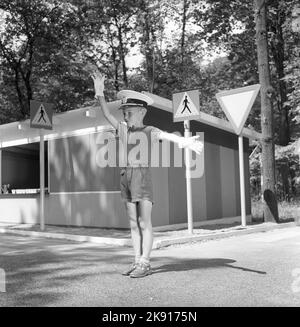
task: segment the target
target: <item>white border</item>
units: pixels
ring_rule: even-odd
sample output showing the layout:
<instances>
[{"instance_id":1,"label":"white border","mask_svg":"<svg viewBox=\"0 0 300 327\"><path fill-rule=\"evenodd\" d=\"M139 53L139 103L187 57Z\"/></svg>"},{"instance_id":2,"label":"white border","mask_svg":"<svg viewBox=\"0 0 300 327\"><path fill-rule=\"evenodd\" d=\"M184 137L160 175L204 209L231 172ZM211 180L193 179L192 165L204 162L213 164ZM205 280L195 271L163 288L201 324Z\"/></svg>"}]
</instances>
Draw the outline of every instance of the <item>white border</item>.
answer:
<instances>
[{"instance_id":1,"label":"white border","mask_svg":"<svg viewBox=\"0 0 300 327\"><path fill-rule=\"evenodd\" d=\"M244 87L230 90L226 91L222 91L216 94L216 98L222 109L226 115L232 126L232 127L237 135L240 135L250 111L256 98L261 86L260 84L255 84L248 86ZM242 119L239 126L238 127L232 118L232 117L229 111L224 103L222 99L223 96L235 95L241 93L248 92L250 91L254 91L246 110L245 111Z\"/></svg>"}]
</instances>

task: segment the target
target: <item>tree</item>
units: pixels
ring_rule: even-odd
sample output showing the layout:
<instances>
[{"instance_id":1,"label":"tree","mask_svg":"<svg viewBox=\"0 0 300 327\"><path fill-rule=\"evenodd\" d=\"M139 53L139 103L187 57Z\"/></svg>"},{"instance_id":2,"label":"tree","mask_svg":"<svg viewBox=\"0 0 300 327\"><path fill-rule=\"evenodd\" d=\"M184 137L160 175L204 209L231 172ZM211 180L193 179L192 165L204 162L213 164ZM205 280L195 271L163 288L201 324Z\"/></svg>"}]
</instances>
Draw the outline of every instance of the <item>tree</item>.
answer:
<instances>
[{"instance_id":1,"label":"tree","mask_svg":"<svg viewBox=\"0 0 300 327\"><path fill-rule=\"evenodd\" d=\"M202 29L199 33L209 44L226 50L231 67L226 71L220 71L220 81L228 79L228 88L234 84L240 86L258 83L257 60L255 48L255 24L253 10L250 2L237 0L231 1L214 1L208 0L200 3L194 11L194 15ZM274 115L274 139L277 144L285 146L295 137L295 124L293 118L296 112L297 102L297 90L294 86L297 82L296 68L298 60L295 51L297 47L297 39L291 31L290 20L292 8L298 2L294 0L281 1L277 0L268 2L267 30L268 36L270 72L275 94L272 98ZM288 198L290 189L289 180L289 174L294 172L290 168L288 162L284 165L282 160L280 167L282 185ZM258 119L261 116L255 105L248 118L248 122L258 130ZM227 78L231 74L231 80Z\"/></svg>"},{"instance_id":2,"label":"tree","mask_svg":"<svg viewBox=\"0 0 300 327\"><path fill-rule=\"evenodd\" d=\"M263 182L263 190L264 204L263 208L265 221L274 221L278 222L278 210L275 189L275 168L274 147L273 134L274 136L273 125L273 117L272 98L274 90L271 85L270 76L267 33L266 20L266 11L267 9L265 0L254 0L254 5L256 25L256 32L257 52L259 75L259 79L261 86L261 120L262 138L261 142L262 146L262 160Z\"/></svg>"},{"instance_id":3,"label":"tree","mask_svg":"<svg viewBox=\"0 0 300 327\"><path fill-rule=\"evenodd\" d=\"M144 62L145 70L144 74L147 81L147 87L148 91L153 93L155 88L156 78L156 63L159 54L158 43L159 34L161 34L163 30L162 6L163 4L162 2L155 0L151 1L151 2L143 0L140 7L140 15L138 15L136 24L137 30L140 34L139 43L141 53L144 55Z\"/></svg>"},{"instance_id":4,"label":"tree","mask_svg":"<svg viewBox=\"0 0 300 327\"><path fill-rule=\"evenodd\" d=\"M126 89L128 86L128 75L126 61L126 57L128 54L130 48L134 46L137 41L134 31L134 23L139 10L140 1L110 0L107 6L103 7L104 11L104 14L108 16L109 18L106 23L106 27L108 35L110 39L110 44L112 48L112 55L113 59L117 60L115 55L117 54L121 65L123 80L123 85ZM118 67L120 63L116 62L116 67Z\"/></svg>"},{"instance_id":5,"label":"tree","mask_svg":"<svg viewBox=\"0 0 300 327\"><path fill-rule=\"evenodd\" d=\"M288 8L286 22L284 30L284 38L286 41L286 50L288 54L285 63L285 74L284 79L287 84L288 89L288 93L287 97L286 104L291 109L290 114L290 120L293 124L292 129L296 131L292 137L299 137L300 133L299 128L296 127L300 125L300 78L299 80L300 73L299 58L300 54L299 50L300 38L300 30L292 27L300 18L300 7L297 1L293 0Z\"/></svg>"},{"instance_id":6,"label":"tree","mask_svg":"<svg viewBox=\"0 0 300 327\"><path fill-rule=\"evenodd\" d=\"M51 95L57 94L57 90L62 91L66 91L69 87L62 87L64 79L66 81L70 68L70 64L75 61L73 55L77 53L80 44L77 42L80 38L76 36L76 32L85 25L81 23L77 7L67 2L30 0L26 1L12 0L14 1L3 0L0 5L0 8L5 15L4 27L1 32L0 47L0 63L4 72L3 79L9 89L10 101L14 103L18 102L22 118L27 118L29 115L30 99L42 97L46 101L53 101L56 97L50 99ZM74 96L70 97L68 92L63 94L74 100ZM12 84L14 87L14 92L12 92Z\"/></svg>"}]
</instances>

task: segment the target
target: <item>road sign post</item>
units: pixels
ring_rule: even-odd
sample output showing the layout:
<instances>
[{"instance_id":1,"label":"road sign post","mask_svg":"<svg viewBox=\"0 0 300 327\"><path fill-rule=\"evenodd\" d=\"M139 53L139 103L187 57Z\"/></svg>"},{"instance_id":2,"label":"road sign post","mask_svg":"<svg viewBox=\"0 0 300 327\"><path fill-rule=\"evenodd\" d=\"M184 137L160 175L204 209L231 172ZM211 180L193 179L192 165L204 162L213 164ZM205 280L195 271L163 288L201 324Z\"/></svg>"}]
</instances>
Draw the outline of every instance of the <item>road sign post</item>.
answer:
<instances>
[{"instance_id":1,"label":"road sign post","mask_svg":"<svg viewBox=\"0 0 300 327\"><path fill-rule=\"evenodd\" d=\"M221 107L225 113L233 128L238 137L239 165L240 189L241 217L241 225L246 227L246 212L245 189L244 157L243 141L242 130L251 109L256 98L260 88L260 84L253 85L231 90L217 93L216 97Z\"/></svg>"},{"instance_id":2,"label":"road sign post","mask_svg":"<svg viewBox=\"0 0 300 327\"><path fill-rule=\"evenodd\" d=\"M44 148L44 137L43 132L44 131L40 130L40 229L43 231L45 228L45 167Z\"/></svg>"},{"instance_id":3,"label":"road sign post","mask_svg":"<svg viewBox=\"0 0 300 327\"><path fill-rule=\"evenodd\" d=\"M246 226L246 213L245 194L245 179L244 168L243 141L243 136L241 135L238 136L239 150L239 164L240 180L240 184L241 204L241 224L242 226Z\"/></svg>"},{"instance_id":4,"label":"road sign post","mask_svg":"<svg viewBox=\"0 0 300 327\"><path fill-rule=\"evenodd\" d=\"M187 213L188 227L188 231L191 235L193 232L193 216L192 197L191 176L190 169L191 165L190 154L190 150L186 149L184 149L185 156L186 174L186 181L187 201ZM184 135L186 138L190 136L190 121L185 119L184 124Z\"/></svg>"},{"instance_id":5,"label":"road sign post","mask_svg":"<svg viewBox=\"0 0 300 327\"><path fill-rule=\"evenodd\" d=\"M199 94L198 90L190 90L177 93L173 93L173 111L174 113L173 118L174 122L178 122L183 121L184 125L184 137L186 138L190 137L190 120L199 118L200 110L199 98ZM184 149L185 163L186 169L185 173L186 179L187 206L187 212L188 232L193 235L193 214L192 197L191 174L190 167L191 169L191 163L190 156L191 154L189 149Z\"/></svg>"},{"instance_id":6,"label":"road sign post","mask_svg":"<svg viewBox=\"0 0 300 327\"><path fill-rule=\"evenodd\" d=\"M30 102L30 128L39 128L40 132L40 151L39 155L40 173L40 206L39 210L40 218L40 229L43 231L45 228L45 162L44 139L44 134L43 129L52 129L53 104L32 100Z\"/></svg>"},{"instance_id":7,"label":"road sign post","mask_svg":"<svg viewBox=\"0 0 300 327\"><path fill-rule=\"evenodd\" d=\"M0 195L2 192L2 149L0 149Z\"/></svg>"}]
</instances>

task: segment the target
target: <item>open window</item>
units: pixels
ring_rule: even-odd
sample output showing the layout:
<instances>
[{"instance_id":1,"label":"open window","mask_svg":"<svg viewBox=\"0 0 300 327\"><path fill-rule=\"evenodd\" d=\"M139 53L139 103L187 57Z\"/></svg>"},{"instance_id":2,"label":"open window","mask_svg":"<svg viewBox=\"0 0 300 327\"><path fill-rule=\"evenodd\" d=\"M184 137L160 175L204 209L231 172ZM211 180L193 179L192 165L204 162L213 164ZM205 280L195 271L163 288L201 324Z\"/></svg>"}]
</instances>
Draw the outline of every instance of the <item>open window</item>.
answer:
<instances>
[{"instance_id":1,"label":"open window","mask_svg":"<svg viewBox=\"0 0 300 327\"><path fill-rule=\"evenodd\" d=\"M40 183L39 149L39 143L29 143L31 144L26 144L3 148L2 149L2 183L1 188L2 194L30 194L39 193ZM45 142L45 188L47 191L48 185L48 150L47 142Z\"/></svg>"}]
</instances>

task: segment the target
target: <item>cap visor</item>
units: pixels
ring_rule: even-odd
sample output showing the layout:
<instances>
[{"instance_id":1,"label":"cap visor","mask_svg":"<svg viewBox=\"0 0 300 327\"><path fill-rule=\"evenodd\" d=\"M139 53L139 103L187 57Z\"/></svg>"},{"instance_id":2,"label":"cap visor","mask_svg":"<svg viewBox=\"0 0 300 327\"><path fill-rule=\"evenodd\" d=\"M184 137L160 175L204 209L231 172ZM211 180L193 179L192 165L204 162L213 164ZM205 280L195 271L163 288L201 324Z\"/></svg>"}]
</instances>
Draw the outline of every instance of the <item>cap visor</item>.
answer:
<instances>
[{"instance_id":1,"label":"cap visor","mask_svg":"<svg viewBox=\"0 0 300 327\"><path fill-rule=\"evenodd\" d=\"M120 109L123 109L127 107L135 107L148 109L146 107L141 104L127 103L124 104L120 104L122 105L118 108Z\"/></svg>"}]
</instances>

